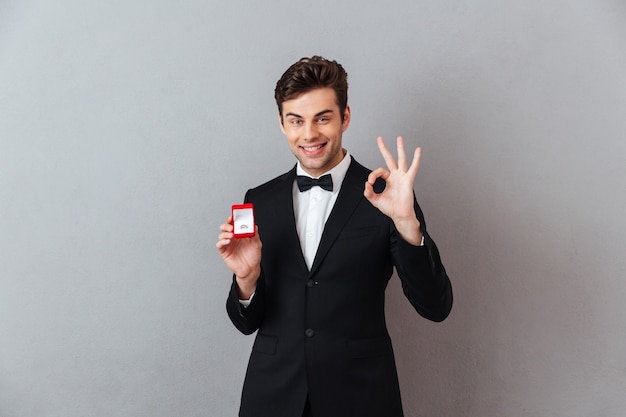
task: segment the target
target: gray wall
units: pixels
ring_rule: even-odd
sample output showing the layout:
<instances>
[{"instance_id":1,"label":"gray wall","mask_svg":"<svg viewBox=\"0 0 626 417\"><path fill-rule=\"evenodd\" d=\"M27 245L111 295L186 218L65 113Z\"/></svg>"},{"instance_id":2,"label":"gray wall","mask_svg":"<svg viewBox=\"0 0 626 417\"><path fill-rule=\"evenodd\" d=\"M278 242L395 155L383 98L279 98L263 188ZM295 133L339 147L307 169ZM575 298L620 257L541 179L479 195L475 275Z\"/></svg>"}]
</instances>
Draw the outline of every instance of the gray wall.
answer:
<instances>
[{"instance_id":1,"label":"gray wall","mask_svg":"<svg viewBox=\"0 0 626 417\"><path fill-rule=\"evenodd\" d=\"M283 70L299 57L318 53L342 61L350 75L353 121L344 143L360 161L372 167L382 165L374 137L404 135L411 146L423 146L423 161L415 188L454 284L456 302L450 319L438 325L418 318L401 295L395 278L388 291L388 320L396 349L407 416L623 416L626 412L626 255L626 5L623 0L435 1L271 1L9 1L0 1L0 417L235 416L251 339L235 332L223 309L230 276L213 249L218 227L248 188L287 170L294 162L277 126L272 87Z\"/></svg>"}]
</instances>

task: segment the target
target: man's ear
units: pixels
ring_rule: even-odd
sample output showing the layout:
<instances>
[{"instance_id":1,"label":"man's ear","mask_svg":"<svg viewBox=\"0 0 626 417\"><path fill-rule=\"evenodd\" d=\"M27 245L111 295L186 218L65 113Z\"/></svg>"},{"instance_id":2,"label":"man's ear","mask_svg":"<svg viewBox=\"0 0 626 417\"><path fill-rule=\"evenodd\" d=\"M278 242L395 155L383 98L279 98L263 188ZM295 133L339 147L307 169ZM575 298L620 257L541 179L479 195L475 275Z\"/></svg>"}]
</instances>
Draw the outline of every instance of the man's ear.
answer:
<instances>
[{"instance_id":1,"label":"man's ear","mask_svg":"<svg viewBox=\"0 0 626 417\"><path fill-rule=\"evenodd\" d=\"M347 129L350 123L350 119L351 113L349 105L348 107L347 105L344 111L342 125L342 132L345 132Z\"/></svg>"},{"instance_id":2,"label":"man's ear","mask_svg":"<svg viewBox=\"0 0 626 417\"><path fill-rule=\"evenodd\" d=\"M283 134L287 134L285 132L283 119L281 114L279 111L278 115L278 119L280 128Z\"/></svg>"}]
</instances>

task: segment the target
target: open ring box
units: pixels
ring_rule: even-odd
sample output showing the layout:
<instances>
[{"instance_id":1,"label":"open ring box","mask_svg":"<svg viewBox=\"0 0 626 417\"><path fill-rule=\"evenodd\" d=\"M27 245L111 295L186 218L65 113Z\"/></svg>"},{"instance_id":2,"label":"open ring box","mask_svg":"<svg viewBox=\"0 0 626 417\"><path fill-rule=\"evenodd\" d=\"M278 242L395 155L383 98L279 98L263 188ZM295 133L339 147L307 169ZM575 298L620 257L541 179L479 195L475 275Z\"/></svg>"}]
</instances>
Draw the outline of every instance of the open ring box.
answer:
<instances>
[{"instance_id":1,"label":"open ring box","mask_svg":"<svg viewBox=\"0 0 626 417\"><path fill-rule=\"evenodd\" d=\"M253 204L247 203L249 204L237 204L232 206L232 215L234 227L233 232L235 238L242 238L253 237L255 234L255 224L254 219Z\"/></svg>"}]
</instances>

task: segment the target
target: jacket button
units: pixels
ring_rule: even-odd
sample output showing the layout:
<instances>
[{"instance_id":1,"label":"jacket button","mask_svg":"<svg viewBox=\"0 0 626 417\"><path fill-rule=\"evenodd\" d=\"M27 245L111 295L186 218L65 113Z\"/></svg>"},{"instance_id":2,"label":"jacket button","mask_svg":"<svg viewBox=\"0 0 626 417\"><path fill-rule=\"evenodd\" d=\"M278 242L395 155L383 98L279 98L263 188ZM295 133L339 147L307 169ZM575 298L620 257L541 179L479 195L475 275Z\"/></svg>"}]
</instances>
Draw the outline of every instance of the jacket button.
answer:
<instances>
[{"instance_id":1,"label":"jacket button","mask_svg":"<svg viewBox=\"0 0 626 417\"><path fill-rule=\"evenodd\" d=\"M306 285L307 285L308 288L311 288L317 283L313 280L308 280Z\"/></svg>"},{"instance_id":2,"label":"jacket button","mask_svg":"<svg viewBox=\"0 0 626 417\"><path fill-rule=\"evenodd\" d=\"M313 337L315 333L313 329L309 328L305 330L305 335L310 338L311 337Z\"/></svg>"}]
</instances>

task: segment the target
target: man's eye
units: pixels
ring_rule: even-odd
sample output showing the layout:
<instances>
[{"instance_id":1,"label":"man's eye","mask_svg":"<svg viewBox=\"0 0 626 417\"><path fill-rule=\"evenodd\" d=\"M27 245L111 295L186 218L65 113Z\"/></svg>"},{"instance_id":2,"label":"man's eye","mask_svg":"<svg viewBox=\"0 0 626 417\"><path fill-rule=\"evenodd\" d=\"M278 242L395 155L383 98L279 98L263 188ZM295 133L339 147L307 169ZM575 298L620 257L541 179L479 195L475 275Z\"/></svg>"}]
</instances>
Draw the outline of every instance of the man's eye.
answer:
<instances>
[{"instance_id":1,"label":"man's eye","mask_svg":"<svg viewBox=\"0 0 626 417\"><path fill-rule=\"evenodd\" d=\"M323 123L328 121L328 118L326 117L320 117L318 120L319 123Z\"/></svg>"},{"instance_id":2,"label":"man's eye","mask_svg":"<svg viewBox=\"0 0 626 417\"><path fill-rule=\"evenodd\" d=\"M291 124L294 125L300 125L302 123L301 120L295 119L291 121Z\"/></svg>"}]
</instances>

